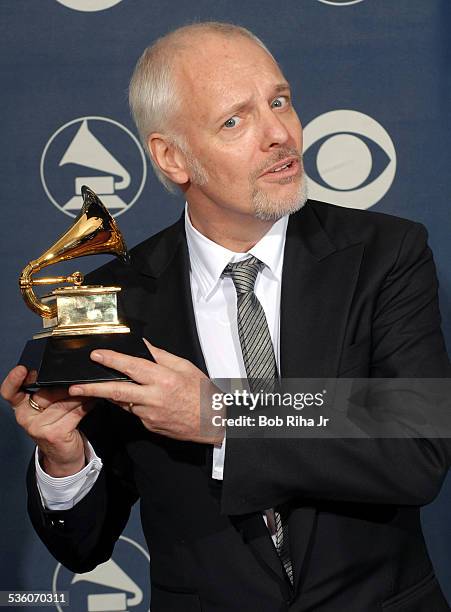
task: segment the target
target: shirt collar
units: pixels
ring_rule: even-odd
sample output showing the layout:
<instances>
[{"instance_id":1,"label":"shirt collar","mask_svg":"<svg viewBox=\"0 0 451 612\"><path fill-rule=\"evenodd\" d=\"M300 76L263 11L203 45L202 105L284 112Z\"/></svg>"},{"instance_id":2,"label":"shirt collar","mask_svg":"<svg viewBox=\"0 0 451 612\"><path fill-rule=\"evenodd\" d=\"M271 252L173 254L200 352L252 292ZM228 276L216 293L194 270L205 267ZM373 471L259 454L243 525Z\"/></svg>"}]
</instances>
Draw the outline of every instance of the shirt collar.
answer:
<instances>
[{"instance_id":1,"label":"shirt collar","mask_svg":"<svg viewBox=\"0 0 451 612\"><path fill-rule=\"evenodd\" d=\"M273 224L266 234L246 253L236 253L212 241L198 231L192 224L189 217L187 203L185 209L185 229L192 273L197 283L201 297L207 301L218 285L223 271L228 263L246 259L249 255L253 255L263 262L275 280L281 281L284 248L288 219L288 215L286 215Z\"/></svg>"}]
</instances>

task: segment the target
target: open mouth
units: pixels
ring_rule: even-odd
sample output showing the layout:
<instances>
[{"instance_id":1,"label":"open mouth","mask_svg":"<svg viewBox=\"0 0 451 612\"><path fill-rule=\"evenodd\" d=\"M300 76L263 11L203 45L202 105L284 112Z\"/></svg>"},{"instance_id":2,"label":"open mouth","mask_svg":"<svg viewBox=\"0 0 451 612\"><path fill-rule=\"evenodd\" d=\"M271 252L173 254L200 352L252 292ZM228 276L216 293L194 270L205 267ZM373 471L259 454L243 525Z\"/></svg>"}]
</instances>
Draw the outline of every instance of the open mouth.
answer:
<instances>
[{"instance_id":1,"label":"open mouth","mask_svg":"<svg viewBox=\"0 0 451 612\"><path fill-rule=\"evenodd\" d=\"M281 166L276 168L271 171L271 173L275 173L280 172L288 168L292 167L293 163L293 161L291 161Z\"/></svg>"},{"instance_id":2,"label":"open mouth","mask_svg":"<svg viewBox=\"0 0 451 612\"><path fill-rule=\"evenodd\" d=\"M296 158L282 160L267 171L261 176L267 178L272 176L279 177L286 176L290 176L296 174L298 170L298 162Z\"/></svg>"}]
</instances>

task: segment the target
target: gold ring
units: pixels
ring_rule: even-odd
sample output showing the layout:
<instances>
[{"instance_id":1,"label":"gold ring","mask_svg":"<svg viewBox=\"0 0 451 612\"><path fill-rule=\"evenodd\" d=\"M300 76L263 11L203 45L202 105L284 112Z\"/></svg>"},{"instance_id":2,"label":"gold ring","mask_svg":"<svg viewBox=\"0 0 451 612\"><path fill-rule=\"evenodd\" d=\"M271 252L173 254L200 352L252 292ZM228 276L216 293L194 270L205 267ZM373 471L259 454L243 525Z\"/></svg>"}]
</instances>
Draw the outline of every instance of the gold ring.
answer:
<instances>
[{"instance_id":1,"label":"gold ring","mask_svg":"<svg viewBox=\"0 0 451 612\"><path fill-rule=\"evenodd\" d=\"M33 398L31 394L28 399L30 406L35 410L39 412L41 412L44 410L39 405Z\"/></svg>"},{"instance_id":2,"label":"gold ring","mask_svg":"<svg viewBox=\"0 0 451 612\"><path fill-rule=\"evenodd\" d=\"M134 408L134 404L133 402L129 402L128 407L130 412L132 412L133 406Z\"/></svg>"}]
</instances>

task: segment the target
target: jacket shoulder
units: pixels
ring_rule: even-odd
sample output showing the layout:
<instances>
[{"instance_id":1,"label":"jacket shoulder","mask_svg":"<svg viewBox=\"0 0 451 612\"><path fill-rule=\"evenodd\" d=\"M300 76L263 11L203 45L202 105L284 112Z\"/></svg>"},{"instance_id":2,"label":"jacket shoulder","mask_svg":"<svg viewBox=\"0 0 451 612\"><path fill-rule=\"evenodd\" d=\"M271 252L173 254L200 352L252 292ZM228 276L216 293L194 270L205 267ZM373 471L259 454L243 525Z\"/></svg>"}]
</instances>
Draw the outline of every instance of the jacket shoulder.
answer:
<instances>
[{"instance_id":1,"label":"jacket shoulder","mask_svg":"<svg viewBox=\"0 0 451 612\"><path fill-rule=\"evenodd\" d=\"M399 244L407 234L421 234L426 240L427 236L426 228L420 223L401 217L375 211L343 207L309 199L308 204L318 219L323 228L335 244L342 246L353 243L360 242L369 243L382 241L386 246Z\"/></svg>"},{"instance_id":2,"label":"jacket shoulder","mask_svg":"<svg viewBox=\"0 0 451 612\"><path fill-rule=\"evenodd\" d=\"M130 263L126 264L118 259L114 259L89 273L86 280L91 284L97 283L106 284L104 283L120 282L121 278L125 276L128 282L133 275L142 270L151 271L151 262L153 261L158 266L160 260L166 260L170 261L172 252L174 251L184 233L183 215L179 220L146 239L132 248L129 253L130 259Z\"/></svg>"}]
</instances>

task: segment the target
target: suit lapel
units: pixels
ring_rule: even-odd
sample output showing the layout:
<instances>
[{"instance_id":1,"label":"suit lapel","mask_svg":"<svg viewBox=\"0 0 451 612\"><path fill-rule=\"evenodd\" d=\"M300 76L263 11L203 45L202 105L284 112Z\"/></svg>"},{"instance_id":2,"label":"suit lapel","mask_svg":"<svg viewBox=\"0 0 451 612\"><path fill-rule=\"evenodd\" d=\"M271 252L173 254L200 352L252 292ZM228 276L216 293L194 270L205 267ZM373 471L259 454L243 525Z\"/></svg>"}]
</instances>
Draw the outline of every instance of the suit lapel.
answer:
<instances>
[{"instance_id":1,"label":"suit lapel","mask_svg":"<svg viewBox=\"0 0 451 612\"><path fill-rule=\"evenodd\" d=\"M184 231L184 216L180 220L163 233L160 240L150 254L139 253L134 262L142 274L147 277L144 304L141 299L140 308L146 310L144 332L149 334L149 339L158 346L174 354L189 360L206 374L207 370L199 340L191 296L189 256Z\"/></svg>"},{"instance_id":2,"label":"suit lapel","mask_svg":"<svg viewBox=\"0 0 451 612\"><path fill-rule=\"evenodd\" d=\"M363 254L363 244L336 246L326 232L309 202L300 212L290 217L286 239L282 280L281 299L280 346L281 372L282 378L331 378L336 377L348 315L354 293ZM291 554L293 562L295 585L299 586L302 577L303 563L307 560L317 514L315 507L301 505L292 509L288 522Z\"/></svg>"},{"instance_id":3,"label":"suit lapel","mask_svg":"<svg viewBox=\"0 0 451 612\"><path fill-rule=\"evenodd\" d=\"M333 243L322 226L312 206L307 204L299 213L291 217L287 229L281 295L281 330L280 335L281 373L284 378L327 378L336 376L340 354L350 308L360 267L363 250L362 243L338 246Z\"/></svg>"}]
</instances>

